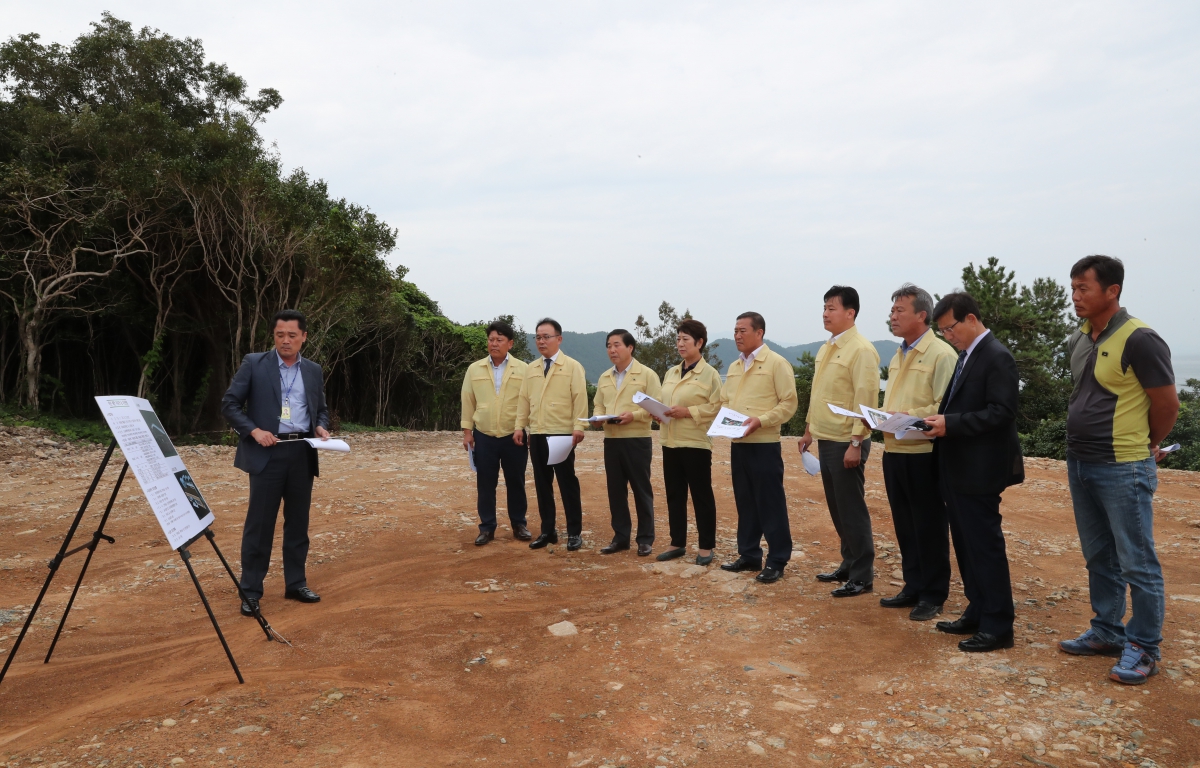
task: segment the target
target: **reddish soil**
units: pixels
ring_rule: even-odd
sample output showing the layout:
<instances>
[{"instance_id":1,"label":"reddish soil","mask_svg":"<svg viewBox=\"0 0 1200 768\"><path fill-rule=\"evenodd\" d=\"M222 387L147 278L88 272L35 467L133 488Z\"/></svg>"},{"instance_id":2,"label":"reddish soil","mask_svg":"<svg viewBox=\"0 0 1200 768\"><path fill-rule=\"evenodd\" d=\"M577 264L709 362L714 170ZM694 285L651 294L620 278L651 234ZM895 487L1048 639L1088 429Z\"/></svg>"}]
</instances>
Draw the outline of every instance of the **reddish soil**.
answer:
<instances>
[{"instance_id":1,"label":"reddish soil","mask_svg":"<svg viewBox=\"0 0 1200 768\"><path fill-rule=\"evenodd\" d=\"M51 664L41 663L83 557L67 560L0 690L0 766L112 766L221 765L373 766L528 765L1099 766L1200 765L1200 474L1162 471L1157 507L1157 540L1168 584L1163 673L1137 689L1107 681L1108 658L1066 658L1053 644L1086 628L1090 610L1062 462L1029 460L1027 483L1004 494L1005 525L1018 600L1018 646L1010 652L962 655L952 638L878 605L899 565L876 454L868 466L868 491L879 555L875 595L835 601L812 574L833 565L837 542L817 479L804 475L793 443L786 444L788 496L796 554L782 581L771 586L678 561L660 567L629 552L605 558L597 552L610 535L599 436L588 435L577 461L585 496L585 549L531 551L503 526L492 544L474 547L474 483L456 433L355 435L351 455L326 457L315 487L309 584L324 597L316 606L284 601L277 559L268 578L264 614L295 647L265 641L256 622L240 617L234 589L205 542L194 545L194 561L247 683L238 685L177 554L169 550L133 478L121 491L108 531L118 542L100 546ZM0 646L7 654L102 453L96 447L33 445L47 436L21 429L0 437ZM216 512L216 540L236 563L248 486L227 448L187 447L179 450ZM728 443L715 455L720 557L733 556L736 519L728 478ZM567 619L580 634L557 638L546 628ZM666 544L665 504L659 487L659 552ZM103 505L95 503L77 542L89 537ZM97 495L106 499L120 465L113 464ZM963 608L961 585L955 581L947 612Z\"/></svg>"}]
</instances>

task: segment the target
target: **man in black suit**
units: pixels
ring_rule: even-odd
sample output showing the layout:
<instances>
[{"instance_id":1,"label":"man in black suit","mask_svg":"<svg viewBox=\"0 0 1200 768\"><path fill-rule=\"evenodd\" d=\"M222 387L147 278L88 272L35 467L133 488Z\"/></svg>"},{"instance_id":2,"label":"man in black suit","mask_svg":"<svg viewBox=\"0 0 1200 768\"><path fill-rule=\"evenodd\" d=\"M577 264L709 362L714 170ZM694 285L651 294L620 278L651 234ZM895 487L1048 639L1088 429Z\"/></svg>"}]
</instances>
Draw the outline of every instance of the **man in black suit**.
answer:
<instances>
[{"instance_id":1,"label":"man in black suit","mask_svg":"<svg viewBox=\"0 0 1200 768\"><path fill-rule=\"evenodd\" d=\"M943 297L932 313L944 338L960 351L954 375L936 416L927 417L939 470L941 491L947 508L956 557L969 605L958 620L938 622L937 628L945 633L973 635L958 644L961 651L982 652L1013 647L1013 611L1012 589L999 508L1003 489L1024 481L1023 462L1015 422L1019 390L1018 370L1011 352L981 323L979 306L969 294L959 292Z\"/></svg>"},{"instance_id":2,"label":"man in black suit","mask_svg":"<svg viewBox=\"0 0 1200 768\"><path fill-rule=\"evenodd\" d=\"M296 310L282 310L272 320L275 348L268 352L247 354L222 400L222 413L239 436L234 465L251 475L247 516L243 531L241 555L241 587L247 599L241 606L242 615L253 616L263 593L263 581L268 570L276 521L282 500L284 513L283 556L285 598L307 603L318 602L321 598L306 585L305 564L309 547L308 527L313 478L319 474L317 452L303 438L328 438L329 415L323 389L323 377L320 365L300 357L300 350L307 337L305 316Z\"/></svg>"}]
</instances>

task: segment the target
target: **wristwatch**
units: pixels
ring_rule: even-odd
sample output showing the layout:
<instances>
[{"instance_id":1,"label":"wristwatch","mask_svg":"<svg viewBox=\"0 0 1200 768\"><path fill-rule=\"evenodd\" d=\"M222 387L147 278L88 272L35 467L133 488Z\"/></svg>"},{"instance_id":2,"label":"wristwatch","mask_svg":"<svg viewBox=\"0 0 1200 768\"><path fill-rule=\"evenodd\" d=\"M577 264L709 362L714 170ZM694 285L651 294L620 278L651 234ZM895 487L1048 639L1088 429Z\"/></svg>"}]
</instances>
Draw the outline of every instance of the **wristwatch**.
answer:
<instances>
[{"instance_id":1,"label":"wristwatch","mask_svg":"<svg viewBox=\"0 0 1200 768\"><path fill-rule=\"evenodd\" d=\"M862 444L862 440L857 438L852 438L850 442L851 446L857 448L861 447Z\"/></svg>"}]
</instances>

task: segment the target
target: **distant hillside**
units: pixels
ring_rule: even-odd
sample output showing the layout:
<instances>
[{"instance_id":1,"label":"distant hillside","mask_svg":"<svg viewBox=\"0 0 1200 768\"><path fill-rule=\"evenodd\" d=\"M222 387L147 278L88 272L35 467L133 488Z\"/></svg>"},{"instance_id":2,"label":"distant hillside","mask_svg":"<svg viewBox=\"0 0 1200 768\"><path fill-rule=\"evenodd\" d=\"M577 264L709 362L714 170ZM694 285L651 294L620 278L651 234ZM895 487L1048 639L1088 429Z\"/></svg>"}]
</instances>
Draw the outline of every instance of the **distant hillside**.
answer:
<instances>
[{"instance_id":1,"label":"distant hillside","mask_svg":"<svg viewBox=\"0 0 1200 768\"><path fill-rule=\"evenodd\" d=\"M764 341L770 349L778 353L791 363L795 364L805 351L815 355L825 341L820 341L788 347L774 343L769 338ZM731 339L717 339L712 342L720 345L717 350L717 354L722 360L724 364L723 376L727 371L729 366L738 356L735 342ZM895 353L899 343L896 339L889 340L877 340L872 342L880 356L881 367L886 367Z\"/></svg>"},{"instance_id":2,"label":"distant hillside","mask_svg":"<svg viewBox=\"0 0 1200 768\"><path fill-rule=\"evenodd\" d=\"M583 364L588 382L594 384L605 369L611 366L606 351L606 330L589 333L580 333L564 331L561 350L571 357ZM537 347L532 333L526 333L529 350L537 357Z\"/></svg>"},{"instance_id":3,"label":"distant hillside","mask_svg":"<svg viewBox=\"0 0 1200 768\"><path fill-rule=\"evenodd\" d=\"M599 377L611 364L605 351L606 332L579 333L564 331L561 349L584 365L588 382L595 384ZM788 347L777 344L767 338L766 345L793 363L806 351L815 354L824 342L820 341ZM722 374L726 374L729 364L738 357L736 345L732 339L715 339L712 344L718 344L715 354L722 360L724 367ZM886 366L895 352L898 342L894 340L872 342L881 356L881 366ZM536 345L532 334L527 334L528 348L536 354Z\"/></svg>"}]
</instances>

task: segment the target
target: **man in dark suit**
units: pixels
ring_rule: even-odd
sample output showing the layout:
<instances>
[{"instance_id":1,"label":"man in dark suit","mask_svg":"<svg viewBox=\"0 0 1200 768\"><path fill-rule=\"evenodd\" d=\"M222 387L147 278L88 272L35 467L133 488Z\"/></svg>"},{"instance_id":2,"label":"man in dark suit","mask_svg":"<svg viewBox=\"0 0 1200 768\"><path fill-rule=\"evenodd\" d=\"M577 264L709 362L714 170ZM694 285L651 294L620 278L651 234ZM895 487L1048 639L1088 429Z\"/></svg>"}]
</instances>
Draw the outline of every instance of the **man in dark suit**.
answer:
<instances>
[{"instance_id":1,"label":"man in dark suit","mask_svg":"<svg viewBox=\"0 0 1200 768\"><path fill-rule=\"evenodd\" d=\"M320 365L300 357L300 350L307 337L305 316L296 310L282 310L272 320L275 348L268 352L247 354L222 400L222 413L239 436L234 466L250 474L250 492L241 550L241 587L248 600L241 605L241 614L252 617L263 594L263 580L268 570L276 521L282 500L284 513L283 558L285 598L307 603L318 602L321 598L306 585L305 564L309 547L308 527L313 478L319 474L317 452L303 438L328 438L329 415L323 389L323 377Z\"/></svg>"},{"instance_id":2,"label":"man in dark suit","mask_svg":"<svg viewBox=\"0 0 1200 768\"><path fill-rule=\"evenodd\" d=\"M1018 372L1012 355L981 322L978 304L968 293L948 294L934 308L933 315L944 338L960 351L958 364L937 416L927 417L939 470L941 491L947 508L956 557L969 605L958 620L938 622L937 629L947 633L973 636L958 643L961 651L982 652L1014 647L1012 589L999 508L1003 489L1024 481L1023 462L1015 422L1019 390Z\"/></svg>"}]
</instances>

